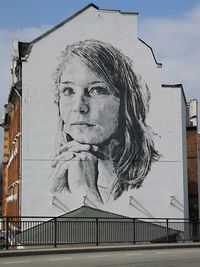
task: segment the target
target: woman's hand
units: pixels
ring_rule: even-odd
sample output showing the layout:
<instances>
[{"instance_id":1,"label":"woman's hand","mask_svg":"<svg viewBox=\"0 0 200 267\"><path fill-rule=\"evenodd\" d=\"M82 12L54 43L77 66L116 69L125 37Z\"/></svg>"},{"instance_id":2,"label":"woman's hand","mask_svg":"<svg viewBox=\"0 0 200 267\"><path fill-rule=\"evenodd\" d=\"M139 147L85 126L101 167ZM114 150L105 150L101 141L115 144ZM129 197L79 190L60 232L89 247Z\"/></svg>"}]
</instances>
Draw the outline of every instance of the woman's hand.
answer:
<instances>
[{"instance_id":1,"label":"woman's hand","mask_svg":"<svg viewBox=\"0 0 200 267\"><path fill-rule=\"evenodd\" d=\"M79 192L86 196L90 199L94 199L103 202L99 192L97 184L98 176L98 158L93 154L98 151L98 147L94 145L84 144L79 143L74 140L67 143L60 147L58 156L54 160L51 165L54 169L51 176L55 181L55 191L62 191L62 189L69 189L72 193Z\"/></svg>"}]
</instances>

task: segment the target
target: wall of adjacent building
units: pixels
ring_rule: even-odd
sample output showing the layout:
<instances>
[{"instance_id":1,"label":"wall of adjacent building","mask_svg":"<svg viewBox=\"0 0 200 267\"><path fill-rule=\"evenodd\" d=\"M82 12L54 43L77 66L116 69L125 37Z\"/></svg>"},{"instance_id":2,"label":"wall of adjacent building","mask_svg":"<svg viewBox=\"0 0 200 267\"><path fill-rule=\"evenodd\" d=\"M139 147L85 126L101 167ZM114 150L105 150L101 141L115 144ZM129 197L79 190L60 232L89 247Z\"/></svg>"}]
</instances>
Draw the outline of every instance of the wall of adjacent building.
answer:
<instances>
[{"instance_id":1,"label":"wall of adjacent building","mask_svg":"<svg viewBox=\"0 0 200 267\"><path fill-rule=\"evenodd\" d=\"M189 127L187 130L187 134L188 146L187 150L188 160L188 175L189 195L189 205L190 217L193 218L197 218L199 217L198 210L198 183L197 176L198 178L197 159L197 131L196 127Z\"/></svg>"},{"instance_id":2,"label":"wall of adjacent building","mask_svg":"<svg viewBox=\"0 0 200 267\"><path fill-rule=\"evenodd\" d=\"M3 183L2 190L2 216L6 216L7 212L7 193L8 181L7 164L9 158L8 156L9 150L9 146L8 129L4 129L4 151L2 167L3 180L2 183Z\"/></svg>"},{"instance_id":3,"label":"wall of adjacent building","mask_svg":"<svg viewBox=\"0 0 200 267\"><path fill-rule=\"evenodd\" d=\"M197 137L197 168L198 176L197 174L198 188L198 205L200 208L200 196L199 198L200 190L200 135L198 132ZM200 214L199 212L199 216L200 218Z\"/></svg>"},{"instance_id":4,"label":"wall of adjacent building","mask_svg":"<svg viewBox=\"0 0 200 267\"><path fill-rule=\"evenodd\" d=\"M19 194L20 180L20 159L21 161L20 152L20 122L21 112L19 96L15 93L13 88L12 95L9 100L9 104L7 107L7 119L4 131L4 149L3 172L3 209L2 216L20 216L19 204L20 192Z\"/></svg>"}]
</instances>

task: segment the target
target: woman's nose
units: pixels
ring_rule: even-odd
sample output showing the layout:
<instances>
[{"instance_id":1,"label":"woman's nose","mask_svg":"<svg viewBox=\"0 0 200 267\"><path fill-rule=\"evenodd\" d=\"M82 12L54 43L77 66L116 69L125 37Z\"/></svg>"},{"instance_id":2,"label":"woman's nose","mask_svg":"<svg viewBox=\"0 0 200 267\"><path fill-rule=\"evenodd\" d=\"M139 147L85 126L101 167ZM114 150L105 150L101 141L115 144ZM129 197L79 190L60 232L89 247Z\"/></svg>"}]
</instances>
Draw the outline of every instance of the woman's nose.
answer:
<instances>
[{"instance_id":1,"label":"woman's nose","mask_svg":"<svg viewBox=\"0 0 200 267\"><path fill-rule=\"evenodd\" d=\"M86 101L84 97L85 96L78 96L80 97L76 97L74 104L73 109L74 112L78 112L82 114L87 114L89 111L89 105Z\"/></svg>"}]
</instances>

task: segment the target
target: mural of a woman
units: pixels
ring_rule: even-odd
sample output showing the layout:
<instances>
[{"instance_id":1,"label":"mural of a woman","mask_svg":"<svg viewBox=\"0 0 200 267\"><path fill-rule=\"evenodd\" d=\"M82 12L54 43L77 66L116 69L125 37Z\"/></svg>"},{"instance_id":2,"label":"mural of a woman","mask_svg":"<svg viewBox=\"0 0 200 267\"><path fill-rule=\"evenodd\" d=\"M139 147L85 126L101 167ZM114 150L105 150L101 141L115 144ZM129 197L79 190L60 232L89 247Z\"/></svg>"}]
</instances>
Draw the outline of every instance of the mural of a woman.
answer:
<instances>
[{"instance_id":1,"label":"mural of a woman","mask_svg":"<svg viewBox=\"0 0 200 267\"><path fill-rule=\"evenodd\" d=\"M146 117L149 107L150 93L147 86L138 75L134 73L132 61L116 48L109 44L95 40L85 40L67 46L61 55L59 65L56 70L55 75L55 102L58 107L59 116L58 135L58 150L55 158L52 163L53 172L51 176L54 182L53 191L56 192L68 191L70 193L76 194L78 188L82 188L85 195L93 201L97 201L101 203L105 203L110 200L116 200L127 190L140 187L151 168L152 162L157 160L159 156L154 146L153 135L150 127L146 125Z\"/></svg>"}]
</instances>

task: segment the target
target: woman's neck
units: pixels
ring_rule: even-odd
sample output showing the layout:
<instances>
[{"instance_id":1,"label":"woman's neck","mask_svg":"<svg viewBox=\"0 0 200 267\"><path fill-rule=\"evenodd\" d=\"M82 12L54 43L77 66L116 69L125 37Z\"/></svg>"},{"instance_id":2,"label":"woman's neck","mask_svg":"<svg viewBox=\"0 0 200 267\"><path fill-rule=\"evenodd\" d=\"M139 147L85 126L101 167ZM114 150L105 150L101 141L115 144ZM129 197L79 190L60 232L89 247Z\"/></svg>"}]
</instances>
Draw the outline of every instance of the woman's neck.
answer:
<instances>
[{"instance_id":1,"label":"woman's neck","mask_svg":"<svg viewBox=\"0 0 200 267\"><path fill-rule=\"evenodd\" d=\"M119 144L119 140L118 142L117 140L113 138L114 139L109 139L109 140L100 145L99 144L99 149L98 153L101 154L102 154L103 158L102 159L104 158L106 160L112 160L112 155L114 148Z\"/></svg>"}]
</instances>

